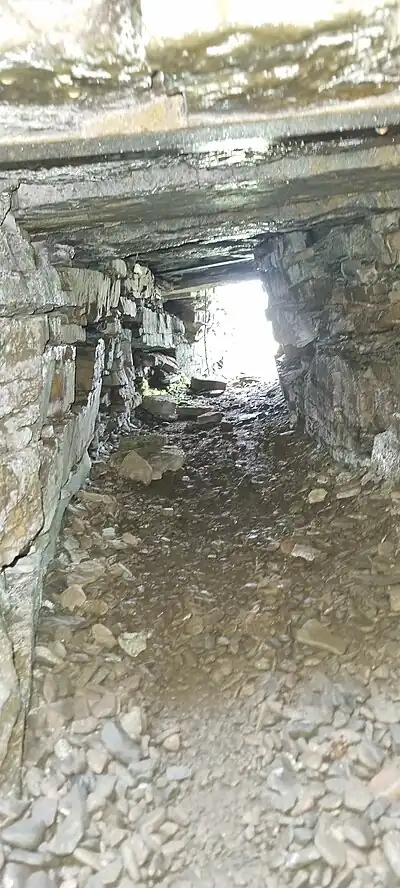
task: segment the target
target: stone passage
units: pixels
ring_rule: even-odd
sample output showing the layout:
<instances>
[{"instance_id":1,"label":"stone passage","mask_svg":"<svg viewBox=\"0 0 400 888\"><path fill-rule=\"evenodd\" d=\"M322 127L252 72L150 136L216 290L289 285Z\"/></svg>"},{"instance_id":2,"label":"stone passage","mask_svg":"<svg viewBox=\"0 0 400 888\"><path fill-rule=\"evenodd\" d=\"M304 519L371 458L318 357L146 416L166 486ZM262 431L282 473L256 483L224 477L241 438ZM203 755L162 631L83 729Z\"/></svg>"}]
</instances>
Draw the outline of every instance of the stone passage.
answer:
<instances>
[{"instance_id":1,"label":"stone passage","mask_svg":"<svg viewBox=\"0 0 400 888\"><path fill-rule=\"evenodd\" d=\"M328 225L324 223L306 231L296 231L264 241L256 252L257 264L269 295L269 316L272 321L275 338L281 344L283 353L278 363L281 382L293 419L304 419L306 430L328 446L334 457L353 463L366 463L371 455L375 435L388 429L400 403L400 350L398 330L400 322L399 214L382 212L355 223Z\"/></svg>"},{"instance_id":2,"label":"stone passage","mask_svg":"<svg viewBox=\"0 0 400 888\"><path fill-rule=\"evenodd\" d=\"M47 574L36 642L32 704L27 722L22 799L0 796L0 879L6 888L284 888L395 888L400 884L400 754L399 647L400 571L399 492L373 480L362 470L344 471L306 439L290 430L279 392L241 383L217 397L223 421L206 432L192 417L161 426L170 447L184 449L184 468L147 486L130 483L118 472L119 460L93 465L91 489L81 491L68 507L57 555ZM203 408L216 400L211 394L196 399Z\"/></svg>"},{"instance_id":3,"label":"stone passage","mask_svg":"<svg viewBox=\"0 0 400 888\"><path fill-rule=\"evenodd\" d=\"M88 475L91 463L87 450L92 441L97 445L116 429L128 424L133 410L142 399L137 386L150 359L166 353L182 361L187 351L183 322L165 312L151 272L136 262L129 268L121 259L110 263L109 273L71 267L71 250L61 247L51 253L59 268L52 267L45 246L32 245L16 225L11 214L6 212L0 231L0 513L0 648L2 655L0 686L0 768L7 785L18 781L26 710L29 701L34 628L41 601L42 578L53 553L65 508Z\"/></svg>"}]
</instances>

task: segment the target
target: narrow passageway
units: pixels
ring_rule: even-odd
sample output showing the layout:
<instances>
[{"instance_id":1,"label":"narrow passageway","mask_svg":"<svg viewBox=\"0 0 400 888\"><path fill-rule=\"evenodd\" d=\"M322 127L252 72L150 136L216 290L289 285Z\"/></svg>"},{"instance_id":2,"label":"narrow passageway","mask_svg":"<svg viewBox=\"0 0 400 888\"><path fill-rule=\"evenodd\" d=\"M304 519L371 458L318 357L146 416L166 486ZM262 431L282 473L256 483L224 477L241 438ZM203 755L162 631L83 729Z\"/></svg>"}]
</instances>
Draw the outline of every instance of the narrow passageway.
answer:
<instances>
[{"instance_id":1,"label":"narrow passageway","mask_svg":"<svg viewBox=\"0 0 400 888\"><path fill-rule=\"evenodd\" d=\"M344 472L290 427L279 388L244 380L228 386L224 395L195 398L223 413L223 421L216 428L202 427L190 420L156 424L152 430L185 451L185 466L146 487L120 478L118 453L94 466L91 483L70 505L57 556L48 573L37 640L34 691L27 733L23 783L24 802L15 802L26 821L21 828L10 801L10 825L2 834L8 847L7 887L87 888L159 885L172 888L347 886L393 886L400 877L400 751L399 636L398 496L360 472Z\"/></svg>"}]
</instances>

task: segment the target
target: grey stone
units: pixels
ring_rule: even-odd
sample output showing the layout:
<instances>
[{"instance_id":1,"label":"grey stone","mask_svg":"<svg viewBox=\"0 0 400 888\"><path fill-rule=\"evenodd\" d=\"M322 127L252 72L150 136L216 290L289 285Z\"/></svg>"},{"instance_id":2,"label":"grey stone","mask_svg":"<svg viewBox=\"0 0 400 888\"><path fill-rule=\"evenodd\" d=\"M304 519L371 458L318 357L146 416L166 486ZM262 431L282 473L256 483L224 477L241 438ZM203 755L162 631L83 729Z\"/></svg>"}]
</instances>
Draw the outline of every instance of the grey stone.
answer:
<instances>
[{"instance_id":1,"label":"grey stone","mask_svg":"<svg viewBox=\"0 0 400 888\"><path fill-rule=\"evenodd\" d=\"M121 727L130 738L131 740L136 741L138 740L143 732L143 715L140 706L136 706L131 708L128 712L122 715L120 719Z\"/></svg>"},{"instance_id":2,"label":"grey stone","mask_svg":"<svg viewBox=\"0 0 400 888\"><path fill-rule=\"evenodd\" d=\"M31 873L29 868L23 864L11 862L6 864L2 874L3 884L3 888L26 888L27 881Z\"/></svg>"},{"instance_id":3,"label":"grey stone","mask_svg":"<svg viewBox=\"0 0 400 888\"><path fill-rule=\"evenodd\" d=\"M192 377L190 385L191 390L197 394L201 393L205 393L219 391L221 392L225 391L227 385L226 381L210 378Z\"/></svg>"},{"instance_id":4,"label":"grey stone","mask_svg":"<svg viewBox=\"0 0 400 888\"><path fill-rule=\"evenodd\" d=\"M298 719L288 723L288 731L291 737L296 740L300 738L309 739L317 733L319 725L311 721L304 719Z\"/></svg>"},{"instance_id":5,"label":"grey stone","mask_svg":"<svg viewBox=\"0 0 400 888\"><path fill-rule=\"evenodd\" d=\"M343 867L346 862L346 845L336 837L333 830L335 825L333 821L321 817L315 837L315 845L321 856L326 862L330 866L335 869Z\"/></svg>"},{"instance_id":6,"label":"grey stone","mask_svg":"<svg viewBox=\"0 0 400 888\"><path fill-rule=\"evenodd\" d=\"M64 811L68 809L67 815L63 820L58 823L55 834L49 844L49 849L55 856L64 857L72 854L82 839L85 831L86 821L86 796L81 787L76 784L70 791L67 797L63 799L62 806Z\"/></svg>"},{"instance_id":7,"label":"grey stone","mask_svg":"<svg viewBox=\"0 0 400 888\"><path fill-rule=\"evenodd\" d=\"M147 649L147 641L151 633L143 631L138 632L123 632L118 637L118 643L121 649L130 657L135 658Z\"/></svg>"},{"instance_id":8,"label":"grey stone","mask_svg":"<svg viewBox=\"0 0 400 888\"><path fill-rule=\"evenodd\" d=\"M53 878L49 874L42 870L31 874L26 882L26 888L55 888L55 882Z\"/></svg>"},{"instance_id":9,"label":"grey stone","mask_svg":"<svg viewBox=\"0 0 400 888\"><path fill-rule=\"evenodd\" d=\"M109 799L114 790L116 782L116 777L112 774L98 775L93 792L90 793L87 798L87 812L92 813L103 807L107 799Z\"/></svg>"},{"instance_id":10,"label":"grey stone","mask_svg":"<svg viewBox=\"0 0 400 888\"><path fill-rule=\"evenodd\" d=\"M321 859L321 854L317 847L311 845L299 851L293 851L288 857L286 861L286 866L289 871L295 871L309 866Z\"/></svg>"},{"instance_id":11,"label":"grey stone","mask_svg":"<svg viewBox=\"0 0 400 888\"><path fill-rule=\"evenodd\" d=\"M200 427L209 427L216 426L220 424L223 418L223 413L219 411L209 411L198 416L196 420L196 425Z\"/></svg>"},{"instance_id":12,"label":"grey stone","mask_svg":"<svg viewBox=\"0 0 400 888\"><path fill-rule=\"evenodd\" d=\"M139 833L134 833L130 839L130 843L136 862L139 867L143 867L149 858L150 856L150 848L147 846L142 837Z\"/></svg>"},{"instance_id":13,"label":"grey stone","mask_svg":"<svg viewBox=\"0 0 400 888\"><path fill-rule=\"evenodd\" d=\"M343 655L346 651L348 644L342 635L332 633L328 628L315 619L310 619L296 632L296 639L299 643L307 645L313 648L323 650L336 655Z\"/></svg>"},{"instance_id":14,"label":"grey stone","mask_svg":"<svg viewBox=\"0 0 400 888\"><path fill-rule=\"evenodd\" d=\"M176 403L167 397L161 396L149 396L151 395L143 397L142 406L146 411L154 416L168 419L176 417Z\"/></svg>"},{"instance_id":15,"label":"grey stone","mask_svg":"<svg viewBox=\"0 0 400 888\"><path fill-rule=\"evenodd\" d=\"M8 852L7 859L10 861L25 864L31 867L39 868L49 867L54 861L53 855L47 850L30 851L19 848L13 848Z\"/></svg>"},{"instance_id":16,"label":"grey stone","mask_svg":"<svg viewBox=\"0 0 400 888\"><path fill-rule=\"evenodd\" d=\"M393 482L400 480L400 443L397 425L395 427L391 427L387 430L376 435L374 439L371 457L371 466L378 476L389 480Z\"/></svg>"},{"instance_id":17,"label":"grey stone","mask_svg":"<svg viewBox=\"0 0 400 888\"><path fill-rule=\"evenodd\" d=\"M4 829L1 833L2 841L11 846L31 851L36 850L42 841L46 830L46 824L41 820L37 820L31 817L24 820L17 821Z\"/></svg>"},{"instance_id":18,"label":"grey stone","mask_svg":"<svg viewBox=\"0 0 400 888\"><path fill-rule=\"evenodd\" d=\"M292 888L302 888L308 884L309 880L309 874L305 871L298 871L292 882Z\"/></svg>"},{"instance_id":19,"label":"grey stone","mask_svg":"<svg viewBox=\"0 0 400 888\"><path fill-rule=\"evenodd\" d=\"M395 585L390 585L388 591L389 591L390 605L392 612L400 612L400 584Z\"/></svg>"},{"instance_id":20,"label":"grey stone","mask_svg":"<svg viewBox=\"0 0 400 888\"><path fill-rule=\"evenodd\" d=\"M397 756L400 752L400 724L396 724L391 726L390 731L392 742L392 750Z\"/></svg>"},{"instance_id":21,"label":"grey stone","mask_svg":"<svg viewBox=\"0 0 400 888\"><path fill-rule=\"evenodd\" d=\"M374 797L384 797L391 800L400 798L400 760L396 759L390 761L376 774L372 778L369 784L372 793Z\"/></svg>"},{"instance_id":22,"label":"grey stone","mask_svg":"<svg viewBox=\"0 0 400 888\"><path fill-rule=\"evenodd\" d=\"M111 720L107 720L104 724L101 731L101 741L106 750L119 761L128 766L131 762L138 762L140 758L140 747L136 744Z\"/></svg>"},{"instance_id":23,"label":"grey stone","mask_svg":"<svg viewBox=\"0 0 400 888\"><path fill-rule=\"evenodd\" d=\"M33 819L41 821L48 827L52 826L55 821L58 808L58 799L42 797L34 801L31 811L31 815Z\"/></svg>"},{"instance_id":24,"label":"grey stone","mask_svg":"<svg viewBox=\"0 0 400 888\"><path fill-rule=\"evenodd\" d=\"M146 485L150 484L153 478L153 471L149 462L132 449L124 458L118 470L121 477L128 480L142 483Z\"/></svg>"},{"instance_id":25,"label":"grey stone","mask_svg":"<svg viewBox=\"0 0 400 888\"><path fill-rule=\"evenodd\" d=\"M9 637L3 617L0 612L0 644L2 663L0 685L0 769L6 758L14 727L21 709L20 691L18 678L15 666L13 649L10 637ZM0 576L0 584L3 582ZM2 597L0 593L0 602Z\"/></svg>"},{"instance_id":26,"label":"grey stone","mask_svg":"<svg viewBox=\"0 0 400 888\"><path fill-rule=\"evenodd\" d=\"M184 464L185 460L185 455L182 449L171 445L164 445L160 451L149 457L149 461L152 468L152 476L153 480L160 480L166 472L172 472L174 473L180 470Z\"/></svg>"},{"instance_id":27,"label":"grey stone","mask_svg":"<svg viewBox=\"0 0 400 888\"><path fill-rule=\"evenodd\" d=\"M166 777L168 781L173 782L181 782L191 778L192 774L191 768L187 766L183 765L169 765L166 770Z\"/></svg>"},{"instance_id":28,"label":"grey stone","mask_svg":"<svg viewBox=\"0 0 400 888\"><path fill-rule=\"evenodd\" d=\"M210 412L208 407L202 406L183 404L179 404L177 407L177 414L178 418L183 419L195 419Z\"/></svg>"},{"instance_id":29,"label":"grey stone","mask_svg":"<svg viewBox=\"0 0 400 888\"><path fill-rule=\"evenodd\" d=\"M371 848L373 841L373 833L369 824L364 818L358 817L351 817L345 823L343 828L345 839L349 841L358 848L367 849Z\"/></svg>"},{"instance_id":30,"label":"grey stone","mask_svg":"<svg viewBox=\"0 0 400 888\"><path fill-rule=\"evenodd\" d=\"M400 881L400 831L396 830L391 830L383 837L383 850L392 870Z\"/></svg>"},{"instance_id":31,"label":"grey stone","mask_svg":"<svg viewBox=\"0 0 400 888\"><path fill-rule=\"evenodd\" d=\"M381 766L384 759L384 753L377 745L364 739L358 746L357 751L359 760L362 765L372 771L378 770Z\"/></svg>"},{"instance_id":32,"label":"grey stone","mask_svg":"<svg viewBox=\"0 0 400 888\"><path fill-rule=\"evenodd\" d=\"M356 778L350 778L345 782L344 802L345 806L350 810L357 812L363 813L373 800L373 794L369 785Z\"/></svg>"},{"instance_id":33,"label":"grey stone","mask_svg":"<svg viewBox=\"0 0 400 888\"><path fill-rule=\"evenodd\" d=\"M376 719L384 724L398 724L400 720L400 702L394 702L386 698L382 695L372 695L369 701L369 705L373 712Z\"/></svg>"}]
</instances>

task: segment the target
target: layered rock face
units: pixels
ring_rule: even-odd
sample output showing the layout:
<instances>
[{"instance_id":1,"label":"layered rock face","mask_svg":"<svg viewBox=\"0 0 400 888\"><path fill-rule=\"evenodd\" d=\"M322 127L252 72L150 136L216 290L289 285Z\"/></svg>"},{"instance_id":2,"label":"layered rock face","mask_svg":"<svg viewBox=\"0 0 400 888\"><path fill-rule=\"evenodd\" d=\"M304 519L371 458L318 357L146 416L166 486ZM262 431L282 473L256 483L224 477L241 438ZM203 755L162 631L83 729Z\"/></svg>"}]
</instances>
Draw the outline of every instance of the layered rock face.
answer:
<instances>
[{"instance_id":1,"label":"layered rock face","mask_svg":"<svg viewBox=\"0 0 400 888\"><path fill-rule=\"evenodd\" d=\"M277 341L281 344L283 354L277 363L283 389L294 420L303 419L307 431L327 445L336 458L355 464L367 462L371 454L375 436L390 427L393 414L399 412L400 396L400 267L399 263L400 247L399 213L378 213L356 223L317 226L308 231L295 231L268 239L259 246L256 256L258 267L269 297L269 314Z\"/></svg>"},{"instance_id":2,"label":"layered rock face","mask_svg":"<svg viewBox=\"0 0 400 888\"><path fill-rule=\"evenodd\" d=\"M130 271L120 259L111 263L109 274L62 264L55 270L44 247L32 244L16 225L11 214L6 212L0 229L0 647L3 665L0 674L0 780L8 786L17 780L23 741L25 714L30 695L31 661L35 620L40 606L43 573L53 554L65 507L88 474L91 462L87 451L95 435L104 434L108 426L127 422L140 399L135 380L148 350L166 350L174 355L185 346L183 322L165 313L151 273L136 263ZM59 250L65 261L68 251Z\"/></svg>"}]
</instances>

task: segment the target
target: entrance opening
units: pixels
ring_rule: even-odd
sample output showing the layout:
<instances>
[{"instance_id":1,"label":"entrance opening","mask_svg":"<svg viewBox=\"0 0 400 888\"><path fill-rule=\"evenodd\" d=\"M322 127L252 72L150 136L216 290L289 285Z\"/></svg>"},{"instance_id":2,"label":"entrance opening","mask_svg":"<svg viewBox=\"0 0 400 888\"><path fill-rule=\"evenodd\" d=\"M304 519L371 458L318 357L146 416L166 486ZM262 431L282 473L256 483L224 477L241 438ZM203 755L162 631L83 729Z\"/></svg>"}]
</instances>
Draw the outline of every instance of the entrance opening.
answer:
<instances>
[{"instance_id":1,"label":"entrance opening","mask_svg":"<svg viewBox=\"0 0 400 888\"><path fill-rule=\"evenodd\" d=\"M241 377L248 377L274 383L278 379L275 356L279 347L273 337L272 326L267 320L266 315L268 297L260 281L254 280L239 283L224 285L211 290L205 290L198 300L200 327L194 348L194 363L197 373L204 375L219 375L230 381Z\"/></svg>"}]
</instances>

